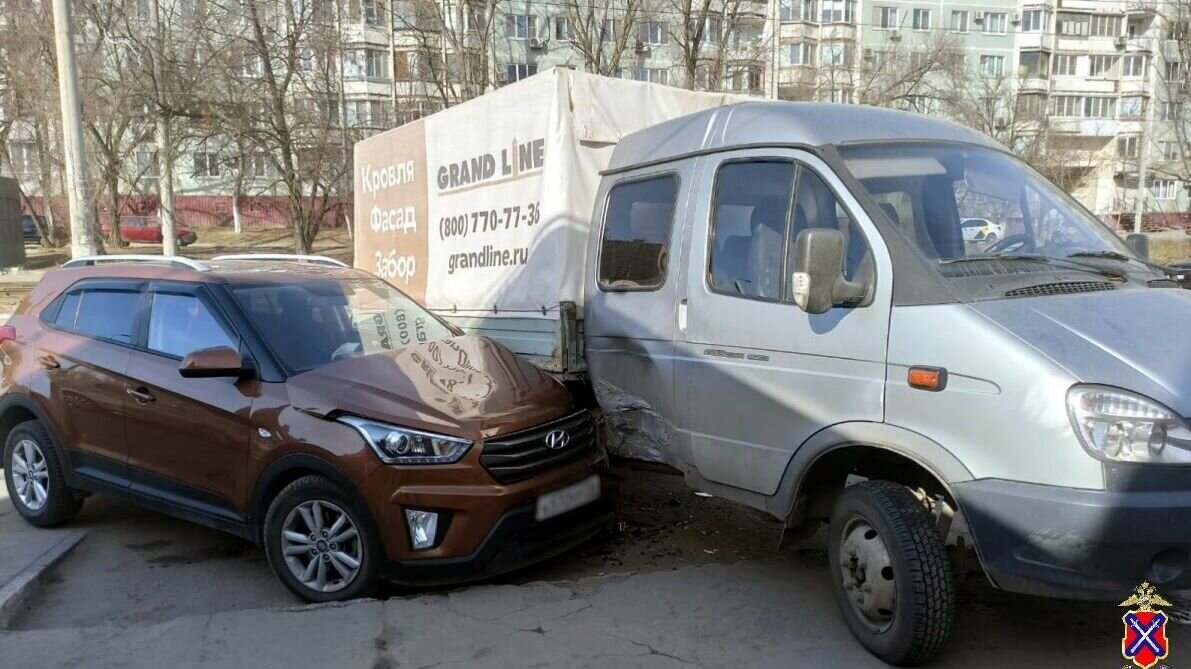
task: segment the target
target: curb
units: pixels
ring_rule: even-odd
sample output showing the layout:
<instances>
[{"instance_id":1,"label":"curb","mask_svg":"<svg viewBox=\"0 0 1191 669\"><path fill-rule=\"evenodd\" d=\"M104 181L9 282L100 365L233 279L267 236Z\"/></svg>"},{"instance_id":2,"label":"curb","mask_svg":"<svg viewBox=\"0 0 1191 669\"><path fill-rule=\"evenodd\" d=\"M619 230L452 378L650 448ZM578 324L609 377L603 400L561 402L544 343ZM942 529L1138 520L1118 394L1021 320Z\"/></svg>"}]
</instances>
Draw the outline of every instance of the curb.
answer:
<instances>
[{"instance_id":1,"label":"curb","mask_svg":"<svg viewBox=\"0 0 1191 669\"><path fill-rule=\"evenodd\" d=\"M37 590L47 572L71 552L86 535L86 531L72 531L64 534L61 539L50 547L6 583L0 585L0 629L8 629L23 605Z\"/></svg>"}]
</instances>

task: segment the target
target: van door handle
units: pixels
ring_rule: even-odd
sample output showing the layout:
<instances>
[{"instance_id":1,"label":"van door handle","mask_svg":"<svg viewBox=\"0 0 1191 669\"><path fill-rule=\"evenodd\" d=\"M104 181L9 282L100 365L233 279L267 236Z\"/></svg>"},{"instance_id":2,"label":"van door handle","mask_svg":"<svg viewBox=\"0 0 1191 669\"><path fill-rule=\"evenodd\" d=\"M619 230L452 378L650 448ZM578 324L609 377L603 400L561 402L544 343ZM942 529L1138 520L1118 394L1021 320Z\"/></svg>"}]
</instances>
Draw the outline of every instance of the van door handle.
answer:
<instances>
[{"instance_id":1,"label":"van door handle","mask_svg":"<svg viewBox=\"0 0 1191 669\"><path fill-rule=\"evenodd\" d=\"M126 393L136 401L141 404L145 404L155 401L154 395L145 388L140 388L136 389L130 388L126 388Z\"/></svg>"},{"instance_id":2,"label":"van door handle","mask_svg":"<svg viewBox=\"0 0 1191 669\"><path fill-rule=\"evenodd\" d=\"M58 369L61 366L59 362L53 355L44 354L37 357L38 364L45 369L50 370Z\"/></svg>"}]
</instances>

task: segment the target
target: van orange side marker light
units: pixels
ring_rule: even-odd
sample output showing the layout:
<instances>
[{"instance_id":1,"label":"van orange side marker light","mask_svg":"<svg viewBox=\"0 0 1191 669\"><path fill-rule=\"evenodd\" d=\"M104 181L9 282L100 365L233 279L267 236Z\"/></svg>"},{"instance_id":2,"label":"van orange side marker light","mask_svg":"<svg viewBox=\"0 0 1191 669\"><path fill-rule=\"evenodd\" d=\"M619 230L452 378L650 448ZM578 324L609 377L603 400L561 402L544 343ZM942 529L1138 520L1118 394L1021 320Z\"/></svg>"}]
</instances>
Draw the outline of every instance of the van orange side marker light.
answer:
<instances>
[{"instance_id":1,"label":"van orange side marker light","mask_svg":"<svg viewBox=\"0 0 1191 669\"><path fill-rule=\"evenodd\" d=\"M945 368L920 366L909 367L907 379L909 385L913 388L935 392L941 391L946 387L947 381L947 372Z\"/></svg>"}]
</instances>

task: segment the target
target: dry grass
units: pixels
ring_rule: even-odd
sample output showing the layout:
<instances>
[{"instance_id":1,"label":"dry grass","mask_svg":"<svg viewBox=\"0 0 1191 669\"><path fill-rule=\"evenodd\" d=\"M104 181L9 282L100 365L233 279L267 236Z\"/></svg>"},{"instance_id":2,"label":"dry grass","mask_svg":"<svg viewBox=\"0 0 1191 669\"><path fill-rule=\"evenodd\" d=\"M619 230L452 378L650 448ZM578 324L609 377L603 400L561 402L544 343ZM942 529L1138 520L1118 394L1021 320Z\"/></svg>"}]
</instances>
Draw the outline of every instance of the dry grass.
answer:
<instances>
[{"instance_id":1,"label":"dry grass","mask_svg":"<svg viewBox=\"0 0 1191 669\"><path fill-rule=\"evenodd\" d=\"M1191 235L1183 235L1181 239L1175 236L1152 237L1150 244L1151 259L1159 264L1191 259Z\"/></svg>"}]
</instances>

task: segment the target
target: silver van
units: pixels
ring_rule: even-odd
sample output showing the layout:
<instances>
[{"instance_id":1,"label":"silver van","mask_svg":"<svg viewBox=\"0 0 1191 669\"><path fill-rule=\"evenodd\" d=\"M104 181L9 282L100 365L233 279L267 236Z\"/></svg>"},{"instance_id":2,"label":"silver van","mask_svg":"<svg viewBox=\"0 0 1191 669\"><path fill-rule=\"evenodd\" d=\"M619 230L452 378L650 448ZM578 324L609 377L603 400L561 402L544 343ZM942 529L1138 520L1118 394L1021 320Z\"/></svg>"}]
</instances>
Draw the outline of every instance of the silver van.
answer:
<instances>
[{"instance_id":1,"label":"silver van","mask_svg":"<svg viewBox=\"0 0 1191 669\"><path fill-rule=\"evenodd\" d=\"M860 641L879 658L895 664L923 663L944 647L956 607L947 540L971 542L990 581L1004 590L1038 595L1120 601L1145 579L1169 595L1191 587L1191 426L1191 294L1050 182L987 137L950 123L905 113L858 106L758 102L727 106L676 119L628 136L618 143L597 195L585 278L585 356L595 391L609 416L634 419L636 434L667 448L664 456L695 487L783 518L788 538L804 536L828 522L830 568L842 614ZM962 221L982 218L999 232L992 241L965 238Z\"/></svg>"}]
</instances>

